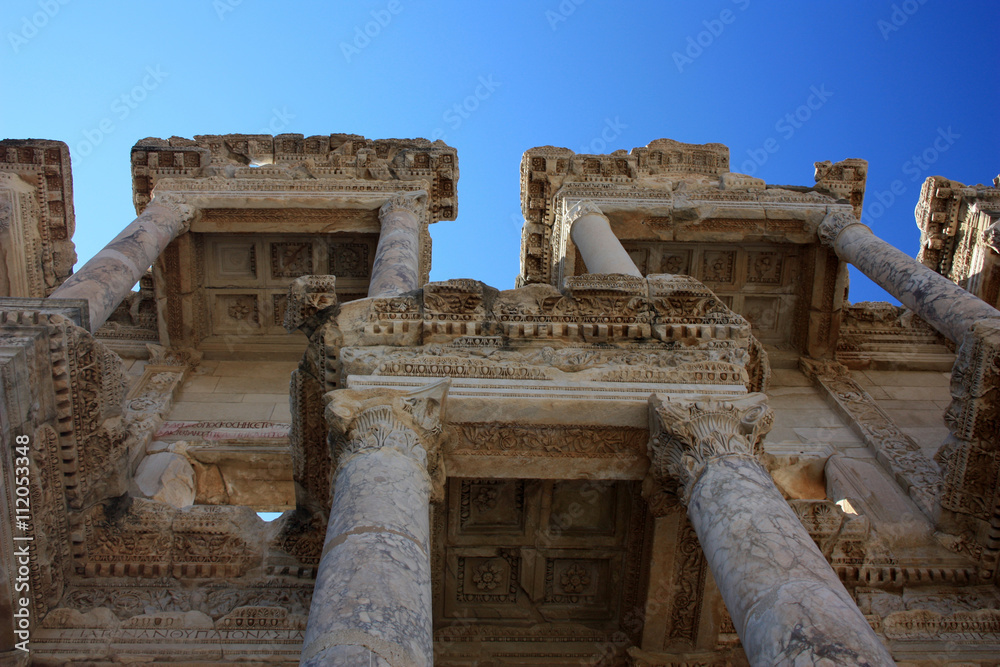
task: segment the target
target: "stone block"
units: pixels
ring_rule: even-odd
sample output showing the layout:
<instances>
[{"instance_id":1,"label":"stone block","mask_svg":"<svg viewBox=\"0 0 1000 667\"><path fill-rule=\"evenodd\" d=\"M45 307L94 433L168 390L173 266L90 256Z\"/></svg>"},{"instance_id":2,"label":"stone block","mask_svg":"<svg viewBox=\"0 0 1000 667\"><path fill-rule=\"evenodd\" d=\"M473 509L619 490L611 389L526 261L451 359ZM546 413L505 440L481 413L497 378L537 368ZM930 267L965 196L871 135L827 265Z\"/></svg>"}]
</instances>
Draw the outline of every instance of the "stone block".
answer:
<instances>
[{"instance_id":1,"label":"stone block","mask_svg":"<svg viewBox=\"0 0 1000 667\"><path fill-rule=\"evenodd\" d=\"M171 452L162 452L147 456L140 464L132 481L130 490L133 494L166 503L178 509L194 504L195 492L194 469L184 456Z\"/></svg>"}]
</instances>

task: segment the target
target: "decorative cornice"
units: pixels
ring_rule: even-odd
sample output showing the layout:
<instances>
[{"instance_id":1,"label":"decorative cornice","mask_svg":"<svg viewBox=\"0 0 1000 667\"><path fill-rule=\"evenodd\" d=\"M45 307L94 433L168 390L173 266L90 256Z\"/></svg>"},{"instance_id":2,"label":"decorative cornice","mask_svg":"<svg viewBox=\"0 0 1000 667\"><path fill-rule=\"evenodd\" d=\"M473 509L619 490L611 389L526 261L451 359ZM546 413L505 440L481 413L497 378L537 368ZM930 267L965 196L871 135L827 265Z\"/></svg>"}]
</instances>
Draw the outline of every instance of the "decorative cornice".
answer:
<instances>
[{"instance_id":1,"label":"decorative cornice","mask_svg":"<svg viewBox=\"0 0 1000 667\"><path fill-rule=\"evenodd\" d=\"M677 483L681 488L681 496L686 503L694 486L708 463L713 459L734 456L756 460L760 450L760 440L770 429L773 423L773 416L764 394L756 393L728 401L700 400L672 400L666 395L654 394L649 397L650 438L648 452L651 461L650 474L657 482Z\"/></svg>"},{"instance_id":2,"label":"decorative cornice","mask_svg":"<svg viewBox=\"0 0 1000 667\"><path fill-rule=\"evenodd\" d=\"M404 211L409 213L419 220L422 206L420 199L426 199L426 192L422 190L412 193L398 193L389 198L386 202L379 210L379 218L381 220L391 213L399 211Z\"/></svg>"},{"instance_id":3,"label":"decorative cornice","mask_svg":"<svg viewBox=\"0 0 1000 667\"><path fill-rule=\"evenodd\" d=\"M818 227L817 232L822 243L831 247L834 247L836 241L841 232L848 227L854 225L860 225L870 230L868 227L859 222L857 218L853 215L844 211L833 211L827 215Z\"/></svg>"}]
</instances>

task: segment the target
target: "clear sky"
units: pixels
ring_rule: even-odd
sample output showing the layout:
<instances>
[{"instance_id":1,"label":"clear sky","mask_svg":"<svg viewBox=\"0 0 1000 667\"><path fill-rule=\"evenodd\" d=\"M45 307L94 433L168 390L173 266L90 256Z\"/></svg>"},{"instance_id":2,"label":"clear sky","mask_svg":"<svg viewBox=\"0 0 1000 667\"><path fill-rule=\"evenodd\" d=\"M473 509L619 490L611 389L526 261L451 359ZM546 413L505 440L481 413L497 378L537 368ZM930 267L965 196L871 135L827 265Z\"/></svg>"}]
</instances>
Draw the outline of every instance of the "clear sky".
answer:
<instances>
[{"instance_id":1,"label":"clear sky","mask_svg":"<svg viewBox=\"0 0 1000 667\"><path fill-rule=\"evenodd\" d=\"M236 0L173 0L161 2L112 2L108 0L2 0L0 83L4 92L0 124L2 137L58 139L69 143L73 164L79 266L133 219L128 151L139 138L218 133L357 133L369 138L440 137L459 150L459 219L435 224L432 281L465 276L510 289L518 270L520 228L519 161L525 149L542 145L566 146L578 152L607 152L641 146L661 136L694 143L722 142L731 148L731 169L777 184L812 185L814 161L864 157L870 164L864 216L876 233L913 256L920 240L912 213L924 178L937 174L969 184L990 183L1000 170L1000 131L997 124L1000 14L996 0L841 0L837 2L540 0L464 1L371 0L351 2ZM853 273L851 300L885 299L885 294Z\"/></svg>"}]
</instances>

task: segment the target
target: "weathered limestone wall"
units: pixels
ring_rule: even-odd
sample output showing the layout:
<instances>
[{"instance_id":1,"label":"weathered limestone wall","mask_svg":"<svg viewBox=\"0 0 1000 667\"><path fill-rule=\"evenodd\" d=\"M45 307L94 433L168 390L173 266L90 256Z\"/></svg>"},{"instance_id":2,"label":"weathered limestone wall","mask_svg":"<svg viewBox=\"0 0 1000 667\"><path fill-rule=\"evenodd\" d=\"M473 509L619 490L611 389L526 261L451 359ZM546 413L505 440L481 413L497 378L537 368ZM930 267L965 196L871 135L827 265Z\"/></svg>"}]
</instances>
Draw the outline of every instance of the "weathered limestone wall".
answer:
<instances>
[{"instance_id":1,"label":"weathered limestone wall","mask_svg":"<svg viewBox=\"0 0 1000 667\"><path fill-rule=\"evenodd\" d=\"M826 444L837 450L847 451L864 447L864 443L852 429L847 421L832 408L809 378L797 369L774 369L767 392L769 404L774 413L774 425L764 442L765 451L777 449L781 446L801 444L812 446Z\"/></svg>"}]
</instances>

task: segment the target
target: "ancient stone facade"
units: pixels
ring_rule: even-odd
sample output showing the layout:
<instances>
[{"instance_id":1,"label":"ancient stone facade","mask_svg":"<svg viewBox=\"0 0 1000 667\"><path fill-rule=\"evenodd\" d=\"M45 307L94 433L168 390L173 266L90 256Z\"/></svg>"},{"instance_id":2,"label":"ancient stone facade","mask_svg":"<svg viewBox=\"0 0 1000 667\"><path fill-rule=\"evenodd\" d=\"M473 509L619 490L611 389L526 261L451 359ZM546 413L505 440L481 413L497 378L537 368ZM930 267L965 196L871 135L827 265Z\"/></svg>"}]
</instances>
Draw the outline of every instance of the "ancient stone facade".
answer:
<instances>
[{"instance_id":1,"label":"ancient stone facade","mask_svg":"<svg viewBox=\"0 0 1000 667\"><path fill-rule=\"evenodd\" d=\"M503 665L1000 665L1000 314L995 290L999 189L928 178L916 210L924 249L916 260L886 245L860 223L867 169L865 161L817 162L815 186L775 186L729 170L728 148L660 139L628 153L584 156L553 146L528 150L521 164L523 231L518 286L504 291L467 278L430 283L430 223L457 217L458 155L442 142L283 134L144 138L131 152L136 220L75 274L68 150L54 141L0 141L0 516L0 665L243 664L496 666ZM846 301L847 262L859 267L905 305Z\"/></svg>"}]
</instances>

